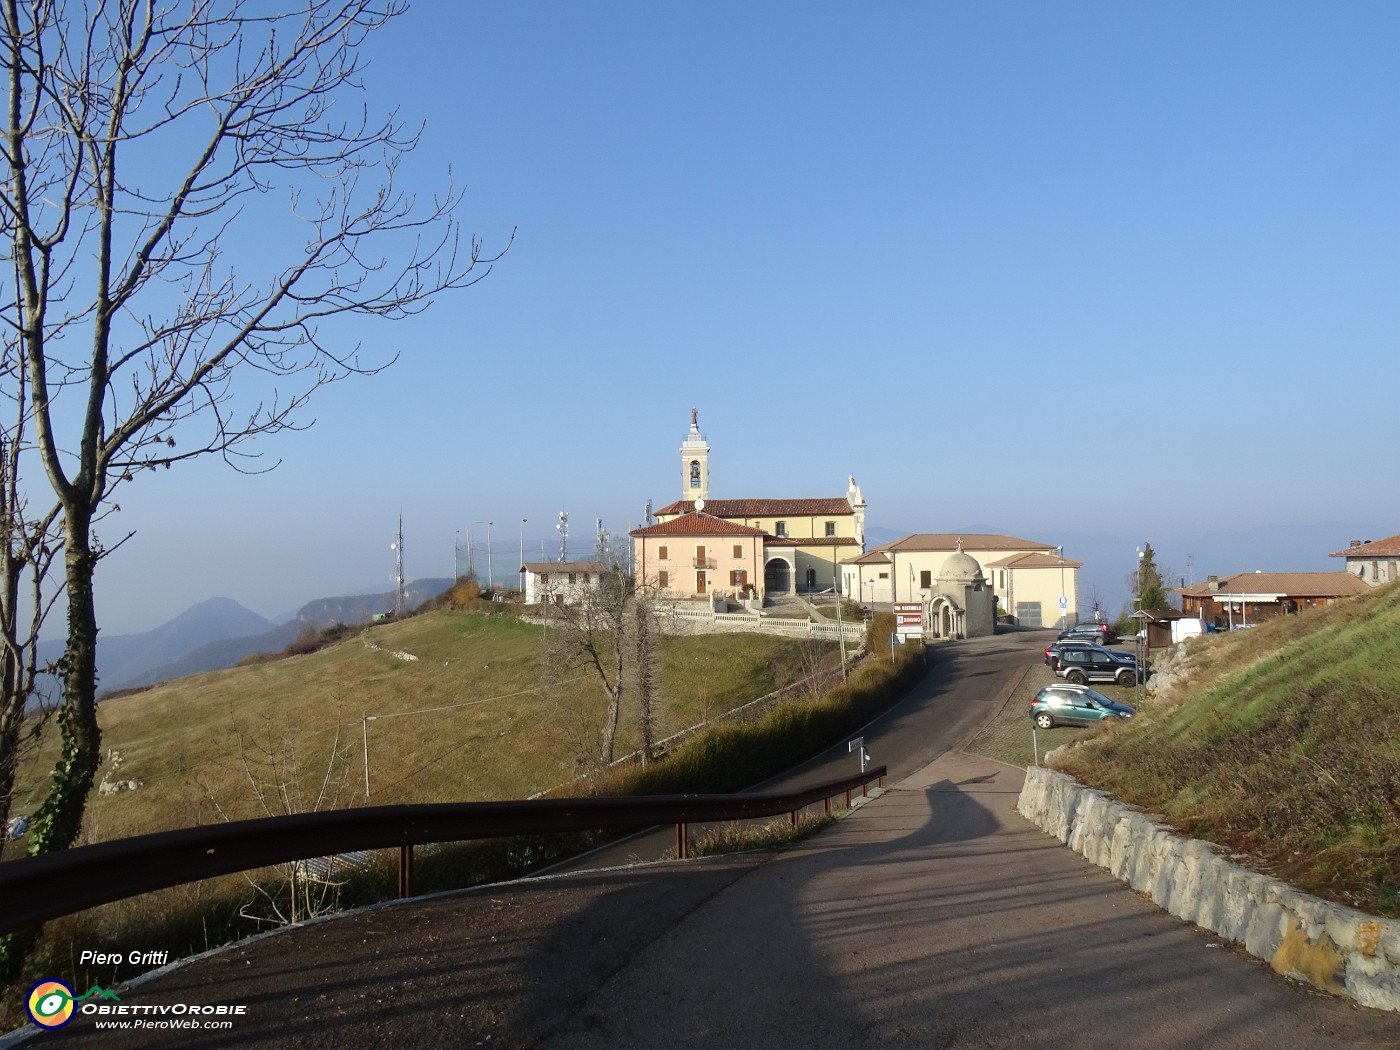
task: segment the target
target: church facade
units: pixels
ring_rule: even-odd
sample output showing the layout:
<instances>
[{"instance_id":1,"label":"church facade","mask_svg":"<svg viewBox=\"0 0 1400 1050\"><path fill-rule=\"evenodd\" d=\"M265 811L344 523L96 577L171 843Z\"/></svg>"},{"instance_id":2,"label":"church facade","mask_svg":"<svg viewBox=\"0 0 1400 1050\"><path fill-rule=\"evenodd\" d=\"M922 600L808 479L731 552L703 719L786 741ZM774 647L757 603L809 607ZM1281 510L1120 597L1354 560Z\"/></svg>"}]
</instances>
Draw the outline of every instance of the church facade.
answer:
<instances>
[{"instance_id":1,"label":"church facade","mask_svg":"<svg viewBox=\"0 0 1400 1050\"><path fill-rule=\"evenodd\" d=\"M693 409L689 431L681 445L682 498L655 512L655 523L632 531L637 582L669 597L697 597L719 593L758 598L771 594L830 590L838 587L841 562L863 554L866 504L854 477L849 477L845 497L711 499L709 492L709 446L698 426L697 414Z\"/></svg>"}]
</instances>

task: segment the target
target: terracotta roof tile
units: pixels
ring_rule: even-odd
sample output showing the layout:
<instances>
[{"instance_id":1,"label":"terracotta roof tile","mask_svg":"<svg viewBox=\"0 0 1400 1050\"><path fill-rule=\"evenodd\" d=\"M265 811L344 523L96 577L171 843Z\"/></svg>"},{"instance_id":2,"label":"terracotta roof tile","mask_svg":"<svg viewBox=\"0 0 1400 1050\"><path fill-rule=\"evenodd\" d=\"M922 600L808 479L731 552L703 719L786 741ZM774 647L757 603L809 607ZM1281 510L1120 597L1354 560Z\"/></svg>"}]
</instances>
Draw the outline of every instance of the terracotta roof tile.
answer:
<instances>
[{"instance_id":1,"label":"terracotta roof tile","mask_svg":"<svg viewBox=\"0 0 1400 1050\"><path fill-rule=\"evenodd\" d=\"M853 509L845 497L783 499L708 499L704 501L704 513L726 518L819 515L836 516L853 514ZM685 514L693 512L694 500L680 500L656 511L656 515Z\"/></svg>"},{"instance_id":2,"label":"terracotta roof tile","mask_svg":"<svg viewBox=\"0 0 1400 1050\"><path fill-rule=\"evenodd\" d=\"M1219 577L1218 587L1212 587L1208 582L1177 589L1177 593L1192 597L1211 597L1216 595L1271 594L1305 597L1341 597L1365 593L1371 588L1351 572L1248 572Z\"/></svg>"},{"instance_id":3,"label":"terracotta roof tile","mask_svg":"<svg viewBox=\"0 0 1400 1050\"><path fill-rule=\"evenodd\" d=\"M629 535L633 537L666 536L697 536L730 535L765 536L763 530L731 522L711 514L707 511L699 514L691 512L670 521L632 530Z\"/></svg>"},{"instance_id":4,"label":"terracotta roof tile","mask_svg":"<svg viewBox=\"0 0 1400 1050\"><path fill-rule=\"evenodd\" d=\"M525 562L519 571L527 571L534 574L566 572L584 572L591 573L604 571L604 566L598 562Z\"/></svg>"},{"instance_id":5,"label":"terracotta roof tile","mask_svg":"<svg viewBox=\"0 0 1400 1050\"><path fill-rule=\"evenodd\" d=\"M774 537L769 535L765 545L772 547L859 547L859 541L853 537Z\"/></svg>"},{"instance_id":6,"label":"terracotta roof tile","mask_svg":"<svg viewBox=\"0 0 1400 1050\"><path fill-rule=\"evenodd\" d=\"M1055 546L1001 534L947 533L943 534L913 534L903 539L882 545L879 549L893 549L897 551L926 551L955 550L957 541L961 540L965 551L1028 550L1055 551Z\"/></svg>"},{"instance_id":7,"label":"terracotta roof tile","mask_svg":"<svg viewBox=\"0 0 1400 1050\"><path fill-rule=\"evenodd\" d=\"M1359 544L1332 553L1328 557L1395 557L1400 556L1400 533L1386 538Z\"/></svg>"},{"instance_id":8,"label":"terracotta roof tile","mask_svg":"<svg viewBox=\"0 0 1400 1050\"><path fill-rule=\"evenodd\" d=\"M1084 563L1068 558L1061 558L1053 554L1048 554L1037 551L1031 553L1019 554L988 563L987 568L1058 568L1073 569L1083 567Z\"/></svg>"}]
</instances>

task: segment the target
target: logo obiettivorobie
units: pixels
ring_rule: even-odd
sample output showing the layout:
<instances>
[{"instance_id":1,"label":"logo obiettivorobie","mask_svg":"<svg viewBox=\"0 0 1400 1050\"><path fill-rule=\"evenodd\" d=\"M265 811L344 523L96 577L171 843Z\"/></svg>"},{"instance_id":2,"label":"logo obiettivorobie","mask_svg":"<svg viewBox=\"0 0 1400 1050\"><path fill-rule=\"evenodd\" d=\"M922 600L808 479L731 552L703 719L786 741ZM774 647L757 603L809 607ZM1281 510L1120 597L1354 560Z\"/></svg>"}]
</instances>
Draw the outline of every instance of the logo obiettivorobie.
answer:
<instances>
[{"instance_id":1,"label":"logo obiettivorobie","mask_svg":"<svg viewBox=\"0 0 1400 1050\"><path fill-rule=\"evenodd\" d=\"M62 981L47 979L38 982L30 989L26 1002L26 1011L31 1021L40 1028L53 1029L65 1026L72 1020L75 1010L75 999L72 989Z\"/></svg>"}]
</instances>

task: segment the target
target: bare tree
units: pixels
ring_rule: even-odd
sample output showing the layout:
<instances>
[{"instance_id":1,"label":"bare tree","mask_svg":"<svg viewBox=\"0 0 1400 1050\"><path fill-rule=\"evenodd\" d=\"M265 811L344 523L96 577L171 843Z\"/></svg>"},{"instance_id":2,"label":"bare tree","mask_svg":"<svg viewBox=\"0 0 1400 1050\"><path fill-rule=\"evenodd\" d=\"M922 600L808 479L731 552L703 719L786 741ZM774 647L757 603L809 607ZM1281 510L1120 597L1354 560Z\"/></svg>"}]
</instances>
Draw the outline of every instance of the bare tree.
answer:
<instances>
[{"instance_id":1,"label":"bare tree","mask_svg":"<svg viewBox=\"0 0 1400 1050\"><path fill-rule=\"evenodd\" d=\"M13 296L0 303L18 364L4 373L5 395L18 399L26 432L8 448L16 491L37 501L40 489L50 492L24 532L54 521L60 529L68 640L60 667L62 755L29 837L30 853L65 848L78 833L101 748L96 712L94 568L109 550L94 531L120 487L144 473L212 453L245 470L261 469L248 441L306 424L301 413L315 389L350 375L375 373L393 356L363 357L345 319L405 317L423 309L441 292L468 287L490 271L478 241L461 241L455 189L422 204L397 185L400 162L418 140L394 113L379 121L354 104L364 40L403 11L403 0L305 0L286 12L247 0L94 0L87 4L0 0L6 99L0 217L13 278Z\"/></svg>"},{"instance_id":2,"label":"bare tree","mask_svg":"<svg viewBox=\"0 0 1400 1050\"><path fill-rule=\"evenodd\" d=\"M569 726L591 725L597 735L593 754L601 765L611 764L616 756L619 729L634 707L643 761L650 760L656 743L660 711L659 654L662 630L654 604L646 593L634 593L632 582L619 563L604 567L598 587L574 586L561 602L546 602L542 608L548 624L541 640L540 665L548 693L551 683L584 676L597 682L604 694L605 710L601 718L591 718L587 705L577 704L580 710L563 715Z\"/></svg>"},{"instance_id":3,"label":"bare tree","mask_svg":"<svg viewBox=\"0 0 1400 1050\"><path fill-rule=\"evenodd\" d=\"M16 344L8 340L0 345L0 376L4 377L3 395L9 395L4 421L0 426L0 857L5 849L15 782L24 751L36 742L48 709L33 710L38 701L38 635L56 595L45 584L61 546L56 531L57 511L52 508L37 520L28 517L25 498L19 484L19 451L25 443L28 420L24 374L15 356Z\"/></svg>"},{"instance_id":4,"label":"bare tree","mask_svg":"<svg viewBox=\"0 0 1400 1050\"><path fill-rule=\"evenodd\" d=\"M599 727L598 756L604 766L613 761L625 687L628 658L627 626L628 582L620 569L614 568L602 573L598 586L577 587L557 602L546 601L542 608L548 624L541 642L541 666L546 677L559 678L572 676L583 670L601 686L606 700L606 712Z\"/></svg>"},{"instance_id":5,"label":"bare tree","mask_svg":"<svg viewBox=\"0 0 1400 1050\"><path fill-rule=\"evenodd\" d=\"M243 727L232 710L229 715L238 744L238 761L255 809L265 818L342 808L348 795L353 743L343 739L344 720L338 704L333 738L320 757L283 719L264 716L261 732ZM239 911L246 918L278 925L295 924L315 916L339 910L339 893L351 868L349 862L339 857L302 859L273 866L274 880L244 874L253 895ZM202 786L204 796L221 819L230 821L236 818L208 784Z\"/></svg>"}]
</instances>

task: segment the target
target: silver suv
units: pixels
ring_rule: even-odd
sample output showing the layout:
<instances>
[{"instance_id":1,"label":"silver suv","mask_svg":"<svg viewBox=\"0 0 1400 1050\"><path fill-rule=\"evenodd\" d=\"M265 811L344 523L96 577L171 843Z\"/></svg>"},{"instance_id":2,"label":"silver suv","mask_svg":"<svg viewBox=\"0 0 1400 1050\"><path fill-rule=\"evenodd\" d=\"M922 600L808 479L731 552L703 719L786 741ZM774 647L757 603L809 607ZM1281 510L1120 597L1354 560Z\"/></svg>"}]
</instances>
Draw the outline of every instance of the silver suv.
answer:
<instances>
[{"instance_id":1,"label":"silver suv","mask_svg":"<svg viewBox=\"0 0 1400 1050\"><path fill-rule=\"evenodd\" d=\"M1073 649L1060 651L1055 674L1074 684L1084 684L1088 682L1114 682L1121 685L1130 686L1145 678L1135 660L1125 654L1120 655L1100 648Z\"/></svg>"}]
</instances>

